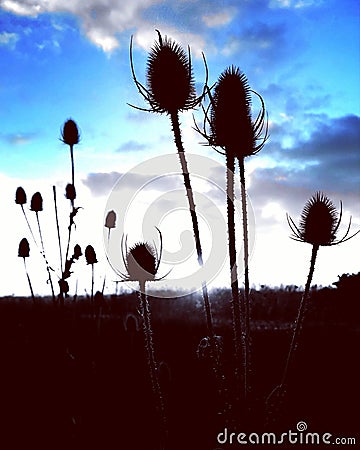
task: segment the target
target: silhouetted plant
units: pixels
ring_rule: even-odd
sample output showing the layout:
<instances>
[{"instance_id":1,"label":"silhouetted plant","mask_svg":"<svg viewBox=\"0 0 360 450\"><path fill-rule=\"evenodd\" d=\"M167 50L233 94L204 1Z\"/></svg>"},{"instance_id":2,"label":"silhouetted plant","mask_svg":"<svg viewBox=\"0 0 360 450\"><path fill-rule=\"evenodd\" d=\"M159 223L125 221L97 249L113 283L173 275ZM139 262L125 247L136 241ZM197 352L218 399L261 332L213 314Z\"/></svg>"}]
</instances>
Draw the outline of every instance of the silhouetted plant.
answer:
<instances>
[{"instance_id":1,"label":"silhouetted plant","mask_svg":"<svg viewBox=\"0 0 360 450\"><path fill-rule=\"evenodd\" d=\"M93 246L89 245L88 245L85 250L85 255L86 261L89 266L90 264L92 269L91 288L91 296L90 300L91 308L91 314L93 318L94 316L94 264L98 262L96 256L95 250L94 250Z\"/></svg>"},{"instance_id":2,"label":"silhouetted plant","mask_svg":"<svg viewBox=\"0 0 360 450\"><path fill-rule=\"evenodd\" d=\"M25 190L21 187L18 187L16 191L15 198L15 203L19 205L20 205L21 208L28 227L31 235L35 244L37 245L37 243L35 237L28 219L23 205L27 203L27 198Z\"/></svg>"},{"instance_id":3,"label":"silhouetted plant","mask_svg":"<svg viewBox=\"0 0 360 450\"><path fill-rule=\"evenodd\" d=\"M109 246L111 230L115 228L116 226L116 215L115 211L112 210L108 212L105 219L105 223L104 226L109 229L108 230L107 242L107 246ZM104 293L105 286L106 280L106 275L104 275L104 277L102 289L102 293Z\"/></svg>"},{"instance_id":4,"label":"silhouetted plant","mask_svg":"<svg viewBox=\"0 0 360 450\"><path fill-rule=\"evenodd\" d=\"M160 248L158 253L155 247L147 242L141 242L137 243L128 249L126 239L122 241L122 253L126 274L121 274L123 279L129 281L135 281L139 283L139 312L143 320L142 321L150 378L152 389L155 396L161 419L163 436L165 441L167 434L167 421L164 400L159 381L159 375L157 362L155 356L154 345L152 337L153 333L152 328L150 307L146 291L146 283L150 281L157 281L156 276L158 272L162 254L162 235L158 229L160 237Z\"/></svg>"},{"instance_id":5,"label":"silhouetted plant","mask_svg":"<svg viewBox=\"0 0 360 450\"><path fill-rule=\"evenodd\" d=\"M312 251L309 271L304 291L300 303L296 320L294 325L292 338L282 378L280 384L272 391L267 400L268 407L273 407L273 405L282 401L286 394L287 380L293 364L296 351L299 344L299 339L307 309L308 309L310 287L314 271L317 254L320 246L330 246L337 245L350 239L360 232L359 230L349 237L351 225L351 217L346 233L341 239L337 239L336 235L342 219L342 202L340 202L340 213L338 213L336 208L332 201L323 193L318 191L308 200L303 209L298 227L291 217L287 214L287 220L293 234L291 238L297 241L312 244Z\"/></svg>"},{"instance_id":6,"label":"silhouetted plant","mask_svg":"<svg viewBox=\"0 0 360 450\"><path fill-rule=\"evenodd\" d=\"M73 147L80 142L80 134L76 123L73 119L68 119L65 123L62 129L61 135L62 135L61 139L65 144L69 145L70 151L71 163L72 177L72 181L71 183L75 192L74 167L74 162Z\"/></svg>"},{"instance_id":7,"label":"silhouetted plant","mask_svg":"<svg viewBox=\"0 0 360 450\"><path fill-rule=\"evenodd\" d=\"M30 290L33 303L35 303L35 298L31 282L30 277L27 270L25 258L29 257L30 253L30 247L27 239L25 238L24 238L20 241L18 251L18 256L23 258L24 266Z\"/></svg>"},{"instance_id":8,"label":"silhouetted plant","mask_svg":"<svg viewBox=\"0 0 360 450\"><path fill-rule=\"evenodd\" d=\"M74 154L74 146L80 142L80 134L76 122L72 119L68 119L64 124L61 133L61 141L69 146L70 150L71 166L71 183L66 184L65 193L65 197L71 202L71 210L69 214L69 220L67 244L64 263L62 261L62 257L60 235L59 231L58 218L56 199L55 187L53 187L54 191L54 195L55 209L58 233L58 238L62 272L62 277L59 282L60 290L59 296L61 304L63 304L64 296L68 294L62 290L62 287L67 285L65 282L66 279L65 274L66 265L71 264L71 260L69 260L69 252L72 232L72 228L75 224L74 219L80 208L75 206L74 202L76 198L75 177Z\"/></svg>"},{"instance_id":9,"label":"silhouetted plant","mask_svg":"<svg viewBox=\"0 0 360 450\"><path fill-rule=\"evenodd\" d=\"M46 257L45 250L42 233L40 223L39 217L38 213L43 211L43 200L40 192L36 192L31 199L31 204L30 209L35 212L37 221L41 245L41 253L45 261L48 277L48 281L50 285L52 294L52 299L55 303L55 295L50 270L52 270Z\"/></svg>"},{"instance_id":10,"label":"silhouetted plant","mask_svg":"<svg viewBox=\"0 0 360 450\"><path fill-rule=\"evenodd\" d=\"M227 202L230 270L232 294L232 311L235 347L235 357L238 362L240 356L240 346L242 347L244 387L244 395L246 396L249 388L248 382L250 347L249 272L248 267L249 261L247 213L245 179L244 162L245 157L258 153L263 147L268 137L268 126L263 99L259 94L250 89L247 78L237 67L231 66L222 73L215 85L213 94L208 90L210 101L208 108L204 112L205 117L203 131L195 124L197 130L208 142L212 147L221 147L226 157L227 177ZM234 183L235 157L238 161L240 172L243 224L244 250L244 270L245 282L244 297L240 303L237 271L234 208ZM255 121L251 117L251 93L258 96L261 102L261 109Z\"/></svg>"},{"instance_id":11,"label":"silhouetted plant","mask_svg":"<svg viewBox=\"0 0 360 450\"><path fill-rule=\"evenodd\" d=\"M203 260L198 221L188 167L182 140L179 119L179 112L192 109L201 102L204 92L198 97L196 96L195 85L192 69L190 50L186 53L182 47L167 37L163 38L157 29L159 41L155 43L149 54L147 65L147 88L138 81L135 74L132 55L132 37L130 47L130 60L132 73L135 84L139 92L150 106L150 110L135 107L144 111L168 114L170 118L172 128L182 170L193 228L194 232L198 263L201 268L203 267ZM206 281L202 281L202 289L208 333L212 340L215 336L213 328L211 310ZM207 79L207 68L205 64Z\"/></svg>"}]
</instances>

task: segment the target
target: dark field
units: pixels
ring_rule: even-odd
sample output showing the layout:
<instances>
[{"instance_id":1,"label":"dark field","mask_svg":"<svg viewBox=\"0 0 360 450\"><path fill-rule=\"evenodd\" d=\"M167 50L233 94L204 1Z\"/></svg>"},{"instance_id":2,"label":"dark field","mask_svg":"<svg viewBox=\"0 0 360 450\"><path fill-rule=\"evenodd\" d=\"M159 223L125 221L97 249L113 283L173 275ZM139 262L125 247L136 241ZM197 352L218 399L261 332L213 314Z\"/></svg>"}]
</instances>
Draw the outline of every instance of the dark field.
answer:
<instances>
[{"instance_id":1,"label":"dark field","mask_svg":"<svg viewBox=\"0 0 360 450\"><path fill-rule=\"evenodd\" d=\"M137 331L131 318L125 326L128 313L137 317L137 296L133 294L105 299L100 318L91 320L88 300L80 298L75 302L69 300L63 309L39 298L34 306L29 299L4 298L0 300L1 414L0 448L6 450L11 448L144 449L159 449L159 425L149 380L141 325ZM200 298L194 295L177 299L162 299L150 298L156 358L165 362L160 373L163 392L165 396L169 429L167 450L207 450L244 447L237 443L227 447L217 443L216 437L227 425L230 431L260 433L266 430L279 433L295 429L298 421L306 421L309 431L358 438L359 426L359 300L351 289L333 289L313 290L311 303L297 355L296 369L291 377L287 399L282 415L274 412L267 417L264 410L264 399L280 380L290 342L290 324L294 319L301 294L294 289L275 290L265 289L252 293L252 359L250 411L243 420L234 413L226 418L217 414L220 405L212 372L207 362L197 359L196 350L199 342L206 334ZM224 365L228 381L232 385L232 334L228 291L218 291L212 295L216 333L224 337Z\"/></svg>"}]
</instances>

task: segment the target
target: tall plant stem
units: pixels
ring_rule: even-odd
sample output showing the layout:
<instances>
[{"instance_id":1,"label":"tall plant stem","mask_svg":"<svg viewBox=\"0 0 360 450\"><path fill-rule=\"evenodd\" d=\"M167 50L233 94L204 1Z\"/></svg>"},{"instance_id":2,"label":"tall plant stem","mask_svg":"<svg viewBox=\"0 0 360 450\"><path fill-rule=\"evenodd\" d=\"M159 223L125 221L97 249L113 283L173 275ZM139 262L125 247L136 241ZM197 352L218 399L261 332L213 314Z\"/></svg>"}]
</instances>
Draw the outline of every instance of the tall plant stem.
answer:
<instances>
[{"instance_id":1,"label":"tall plant stem","mask_svg":"<svg viewBox=\"0 0 360 450\"><path fill-rule=\"evenodd\" d=\"M302 328L307 309L308 308L310 287L314 271L317 254L320 245L312 245L312 252L309 272L304 292L303 293L300 304L297 317L294 328L291 342L282 378L281 382L281 386L285 386L289 374L291 370L291 367L294 361L297 347L298 347L299 338Z\"/></svg>"},{"instance_id":2,"label":"tall plant stem","mask_svg":"<svg viewBox=\"0 0 360 450\"><path fill-rule=\"evenodd\" d=\"M266 404L268 411L268 420L271 416L273 411L276 411L278 415L283 413L283 403L286 395L287 383L288 378L295 360L296 350L298 346L299 339L308 305L310 287L314 271L317 254L319 247L318 245L313 245L309 272L304 292L301 299L290 345L282 377L280 384L275 387L266 399Z\"/></svg>"},{"instance_id":3,"label":"tall plant stem","mask_svg":"<svg viewBox=\"0 0 360 450\"><path fill-rule=\"evenodd\" d=\"M235 163L234 156L227 152L226 157L226 162L227 172L226 176L227 194L227 206L228 228L229 250L230 269L232 298L231 304L232 312L233 328L235 352L236 370L237 379L240 366L240 351L242 340L241 312L240 303L237 269L236 250L235 223L234 192L234 177Z\"/></svg>"},{"instance_id":4,"label":"tall plant stem","mask_svg":"<svg viewBox=\"0 0 360 450\"><path fill-rule=\"evenodd\" d=\"M46 258L45 250L43 240L40 223L39 218L38 211L36 211L36 215L38 227L40 238L41 246L42 250L41 253L45 261L47 273L48 273L48 280L50 284L52 295L52 299L54 303L55 301L55 296L53 284L50 272L50 267L48 262Z\"/></svg>"},{"instance_id":5,"label":"tall plant stem","mask_svg":"<svg viewBox=\"0 0 360 450\"><path fill-rule=\"evenodd\" d=\"M177 111L170 113L172 129L174 134L174 138L178 153L183 174L184 183L186 190L192 222L195 240L198 263L201 268L203 268L203 260L199 229L197 216L195 208L195 204L190 179L185 153L182 141L178 113ZM212 321L211 307L209 302L207 286L205 279L202 282L202 292L204 303L207 327L209 336L213 341L214 338L214 333Z\"/></svg>"},{"instance_id":6,"label":"tall plant stem","mask_svg":"<svg viewBox=\"0 0 360 450\"><path fill-rule=\"evenodd\" d=\"M143 318L143 328L146 352L150 378L152 389L155 396L161 419L161 422L163 438L166 439L167 429L167 423L165 409L164 400L160 386L158 375L158 369L156 360L152 335L152 331L150 309L148 300L145 289L145 282L140 281L139 284L140 291L139 295L140 305L140 312Z\"/></svg>"},{"instance_id":7,"label":"tall plant stem","mask_svg":"<svg viewBox=\"0 0 360 450\"><path fill-rule=\"evenodd\" d=\"M241 185L241 200L242 206L243 228L244 252L244 293L243 306L244 328L245 347L243 364L244 368L244 384L245 396L247 396L249 389L249 368L250 346L250 315L249 292L249 272L248 265L249 261L248 238L248 230L247 209L246 198L245 175L244 158L239 158L240 183Z\"/></svg>"},{"instance_id":8,"label":"tall plant stem","mask_svg":"<svg viewBox=\"0 0 360 450\"><path fill-rule=\"evenodd\" d=\"M91 315L93 320L94 318L94 264L91 264L92 269L92 273L91 290L91 297L90 301L91 307Z\"/></svg>"},{"instance_id":9,"label":"tall plant stem","mask_svg":"<svg viewBox=\"0 0 360 450\"><path fill-rule=\"evenodd\" d=\"M33 303L35 304L35 298L31 282L30 277L28 273L26 263L25 258L23 258L24 266L28 282L30 290Z\"/></svg>"},{"instance_id":10,"label":"tall plant stem","mask_svg":"<svg viewBox=\"0 0 360 450\"><path fill-rule=\"evenodd\" d=\"M70 149L71 164L72 178L72 184L75 189L74 172L75 174L74 163L73 145L73 143L69 145ZM74 208L74 200L71 200L72 207Z\"/></svg>"},{"instance_id":11,"label":"tall plant stem","mask_svg":"<svg viewBox=\"0 0 360 450\"><path fill-rule=\"evenodd\" d=\"M58 243L59 247L60 265L61 272L63 275L63 268L62 270L63 265L62 258L62 252L61 241L59 225L58 212L57 205L56 188L57 187L53 186L53 194L54 202L55 214L57 231Z\"/></svg>"},{"instance_id":12,"label":"tall plant stem","mask_svg":"<svg viewBox=\"0 0 360 450\"><path fill-rule=\"evenodd\" d=\"M31 235L36 246L38 245L33 232L29 222L23 205L21 205L21 208L26 221L28 227Z\"/></svg>"}]
</instances>

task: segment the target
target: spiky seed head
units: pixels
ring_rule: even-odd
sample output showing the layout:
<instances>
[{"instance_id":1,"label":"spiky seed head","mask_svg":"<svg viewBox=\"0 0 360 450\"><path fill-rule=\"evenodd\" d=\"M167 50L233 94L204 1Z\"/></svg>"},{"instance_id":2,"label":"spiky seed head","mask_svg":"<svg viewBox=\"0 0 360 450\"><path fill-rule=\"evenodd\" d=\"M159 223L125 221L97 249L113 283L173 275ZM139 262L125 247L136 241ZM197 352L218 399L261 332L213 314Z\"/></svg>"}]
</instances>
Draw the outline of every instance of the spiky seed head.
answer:
<instances>
[{"instance_id":1,"label":"spiky seed head","mask_svg":"<svg viewBox=\"0 0 360 450\"><path fill-rule=\"evenodd\" d=\"M94 264L98 262L96 258L96 254L94 248L90 245L88 245L85 250L85 256L87 264Z\"/></svg>"},{"instance_id":2,"label":"spiky seed head","mask_svg":"<svg viewBox=\"0 0 360 450\"><path fill-rule=\"evenodd\" d=\"M76 196L76 192L74 184L68 183L65 189L65 194L66 198L72 201L75 200Z\"/></svg>"},{"instance_id":3,"label":"spiky seed head","mask_svg":"<svg viewBox=\"0 0 360 450\"><path fill-rule=\"evenodd\" d=\"M21 205L26 204L27 200L26 194L24 189L22 187L18 187L16 191L15 202L17 204Z\"/></svg>"},{"instance_id":4,"label":"spiky seed head","mask_svg":"<svg viewBox=\"0 0 360 450\"><path fill-rule=\"evenodd\" d=\"M147 65L147 84L149 92L149 100L152 106L156 111L161 112L172 113L193 108L196 100L196 95L195 86L190 59L188 55L182 47L167 37L162 38L159 32L159 42L156 42L149 54Z\"/></svg>"},{"instance_id":5,"label":"spiky seed head","mask_svg":"<svg viewBox=\"0 0 360 450\"><path fill-rule=\"evenodd\" d=\"M220 76L215 86L212 105L211 104L210 117L211 144L215 146L220 146L228 151L233 152L235 156L248 156L252 154L255 148L255 135L251 117L251 101L250 90L246 76L237 67L231 66L224 71Z\"/></svg>"},{"instance_id":6,"label":"spiky seed head","mask_svg":"<svg viewBox=\"0 0 360 450\"><path fill-rule=\"evenodd\" d=\"M43 200L40 192L36 192L32 197L31 201L30 206L31 211L38 212L43 210Z\"/></svg>"},{"instance_id":7,"label":"spiky seed head","mask_svg":"<svg viewBox=\"0 0 360 450\"><path fill-rule=\"evenodd\" d=\"M80 245L76 244L74 247L73 259L74 259L78 260L81 255L82 257L82 253Z\"/></svg>"},{"instance_id":8,"label":"spiky seed head","mask_svg":"<svg viewBox=\"0 0 360 450\"><path fill-rule=\"evenodd\" d=\"M79 131L77 125L75 121L71 119L68 119L64 124L62 129L61 136L61 140L66 144L71 146L72 145L78 144L80 140L80 136Z\"/></svg>"},{"instance_id":9,"label":"spiky seed head","mask_svg":"<svg viewBox=\"0 0 360 450\"><path fill-rule=\"evenodd\" d=\"M20 241L18 251L18 256L24 258L29 257L30 249L29 243L27 239L25 238L24 238Z\"/></svg>"},{"instance_id":10,"label":"spiky seed head","mask_svg":"<svg viewBox=\"0 0 360 450\"><path fill-rule=\"evenodd\" d=\"M141 242L136 244L132 247L131 247L126 256L126 263L129 279L133 281L145 282L154 280L157 270L157 257L155 249L150 245L146 243Z\"/></svg>"},{"instance_id":11,"label":"spiky seed head","mask_svg":"<svg viewBox=\"0 0 360 450\"><path fill-rule=\"evenodd\" d=\"M116 215L115 211L112 210L107 213L107 214L105 222L105 227L111 229L116 227Z\"/></svg>"},{"instance_id":12,"label":"spiky seed head","mask_svg":"<svg viewBox=\"0 0 360 450\"><path fill-rule=\"evenodd\" d=\"M336 232L338 221L338 214L335 206L329 198L321 192L316 192L306 203L302 212L299 225L299 230L304 241L314 245L330 245L336 238Z\"/></svg>"}]
</instances>

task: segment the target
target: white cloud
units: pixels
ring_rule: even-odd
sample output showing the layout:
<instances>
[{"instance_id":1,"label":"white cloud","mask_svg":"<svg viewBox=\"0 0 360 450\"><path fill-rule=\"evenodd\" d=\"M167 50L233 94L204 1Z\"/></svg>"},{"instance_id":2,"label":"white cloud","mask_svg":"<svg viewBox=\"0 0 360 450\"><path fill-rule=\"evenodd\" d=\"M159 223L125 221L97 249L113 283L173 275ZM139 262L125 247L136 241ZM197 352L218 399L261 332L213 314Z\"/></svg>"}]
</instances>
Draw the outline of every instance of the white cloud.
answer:
<instances>
[{"instance_id":1,"label":"white cloud","mask_svg":"<svg viewBox=\"0 0 360 450\"><path fill-rule=\"evenodd\" d=\"M148 51L155 39L154 28L161 27L162 34L169 34L173 38L186 46L190 43L195 56L200 56L205 46L205 40L197 34L181 32L174 27L167 27L165 23L153 22L144 18L144 11L150 7L162 3L161 0L137 0L118 2L110 0L89 0L85 2L81 0L54 0L50 1L42 0L37 1L31 0L0 0L0 7L5 10L18 15L35 17L43 13L69 13L77 16L80 20L83 32L90 41L108 54L120 46L119 36L122 32L136 29L135 38L136 44ZM223 21L224 25L231 18L227 12L220 15L207 18L214 24Z\"/></svg>"},{"instance_id":2,"label":"white cloud","mask_svg":"<svg viewBox=\"0 0 360 450\"><path fill-rule=\"evenodd\" d=\"M316 5L320 5L318 4L322 2L311 0L295 0L297 1L291 0L270 0L269 5L270 8L301 8Z\"/></svg>"},{"instance_id":3,"label":"white cloud","mask_svg":"<svg viewBox=\"0 0 360 450\"><path fill-rule=\"evenodd\" d=\"M15 33L2 32L1 34L0 32L0 47L1 45L5 46L9 46L10 48L14 48L19 38L17 34Z\"/></svg>"},{"instance_id":4,"label":"white cloud","mask_svg":"<svg viewBox=\"0 0 360 450\"><path fill-rule=\"evenodd\" d=\"M233 18L234 14L233 11L227 10L222 12L208 15L204 15L202 18L203 22L209 27L219 27L227 24L231 22Z\"/></svg>"}]
</instances>

